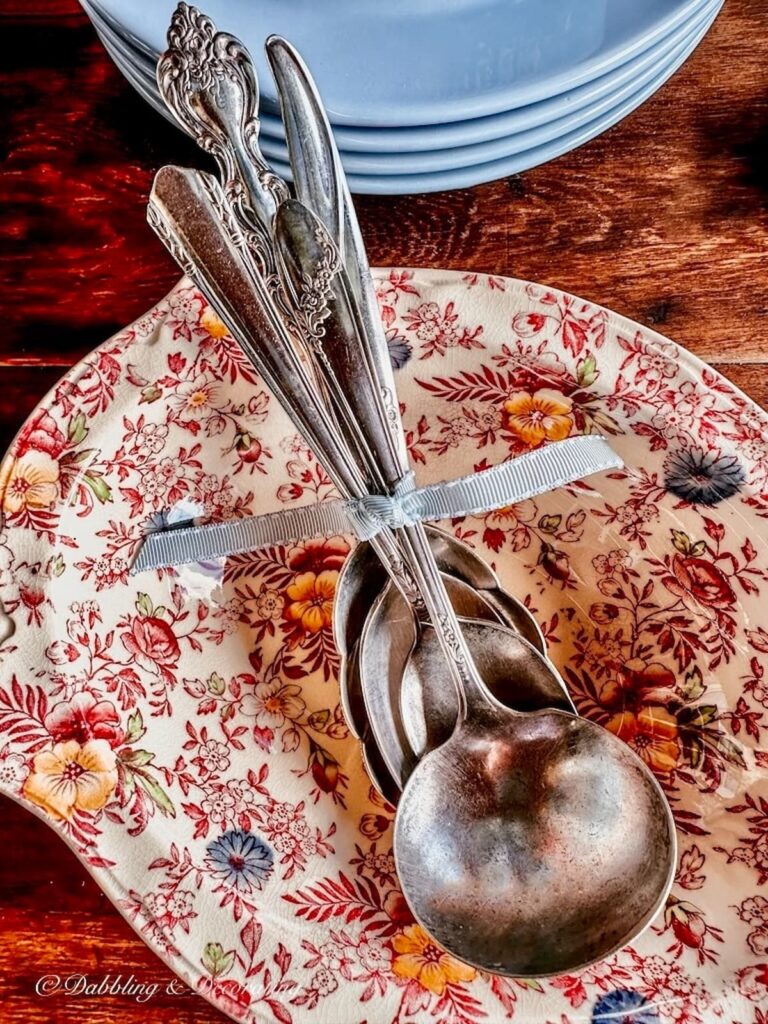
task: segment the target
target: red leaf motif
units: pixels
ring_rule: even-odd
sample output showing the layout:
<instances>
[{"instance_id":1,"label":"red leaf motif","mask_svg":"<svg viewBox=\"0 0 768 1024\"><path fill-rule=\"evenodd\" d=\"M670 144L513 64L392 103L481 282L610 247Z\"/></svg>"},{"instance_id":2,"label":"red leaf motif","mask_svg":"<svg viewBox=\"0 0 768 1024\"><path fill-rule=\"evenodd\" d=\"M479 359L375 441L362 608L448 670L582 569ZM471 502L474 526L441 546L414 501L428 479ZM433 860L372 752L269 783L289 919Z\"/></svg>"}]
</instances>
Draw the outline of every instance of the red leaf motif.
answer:
<instances>
[{"instance_id":1,"label":"red leaf motif","mask_svg":"<svg viewBox=\"0 0 768 1024\"><path fill-rule=\"evenodd\" d=\"M272 999L267 999L266 1001L277 1021L281 1024L293 1024L293 1019L290 1013L282 1003Z\"/></svg>"},{"instance_id":2,"label":"red leaf motif","mask_svg":"<svg viewBox=\"0 0 768 1024\"><path fill-rule=\"evenodd\" d=\"M575 319L565 318L562 324L562 333L564 346L568 349L576 356L580 355L587 343L588 339L587 329L588 325L584 321Z\"/></svg>"},{"instance_id":3,"label":"red leaf motif","mask_svg":"<svg viewBox=\"0 0 768 1024\"><path fill-rule=\"evenodd\" d=\"M760 626L757 630L747 630L746 635L751 646L756 650L762 653L768 653L768 632L764 627Z\"/></svg>"},{"instance_id":4,"label":"red leaf motif","mask_svg":"<svg viewBox=\"0 0 768 1024\"><path fill-rule=\"evenodd\" d=\"M274 960L278 967L282 975L285 975L289 969L292 961L292 956L285 946L281 943L278 943L277 951L274 955Z\"/></svg>"},{"instance_id":5,"label":"red leaf motif","mask_svg":"<svg viewBox=\"0 0 768 1024\"><path fill-rule=\"evenodd\" d=\"M252 962L259 948L262 935L262 926L252 916L240 931L240 939L251 961Z\"/></svg>"}]
</instances>

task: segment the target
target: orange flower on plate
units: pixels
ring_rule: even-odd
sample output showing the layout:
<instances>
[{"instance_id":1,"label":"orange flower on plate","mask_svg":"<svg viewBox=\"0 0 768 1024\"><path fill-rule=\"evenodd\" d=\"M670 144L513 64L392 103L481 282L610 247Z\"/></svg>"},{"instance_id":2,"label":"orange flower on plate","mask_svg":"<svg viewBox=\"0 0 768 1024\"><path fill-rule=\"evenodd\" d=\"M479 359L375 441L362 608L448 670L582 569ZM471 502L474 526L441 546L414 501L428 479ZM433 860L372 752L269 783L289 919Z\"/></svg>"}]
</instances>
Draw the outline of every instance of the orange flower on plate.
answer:
<instances>
[{"instance_id":1,"label":"orange flower on plate","mask_svg":"<svg viewBox=\"0 0 768 1024\"><path fill-rule=\"evenodd\" d=\"M537 447L547 440L552 441L561 440L568 437L573 426L572 403L569 398L558 392L548 389L541 389L532 394L525 391L516 392L504 403L505 423L507 428L529 447Z\"/></svg>"},{"instance_id":2,"label":"orange flower on plate","mask_svg":"<svg viewBox=\"0 0 768 1024\"><path fill-rule=\"evenodd\" d=\"M680 752L677 719L663 707L651 705L643 708L636 713L628 710L613 715L607 723L607 728L628 744L651 769L661 774L668 774L674 770L678 763Z\"/></svg>"},{"instance_id":3,"label":"orange flower on plate","mask_svg":"<svg viewBox=\"0 0 768 1024\"><path fill-rule=\"evenodd\" d=\"M442 995L447 985L471 981L477 976L477 970L456 960L434 943L425 931L416 923L405 928L403 932L395 936L392 943L396 955L391 966L395 975L404 979L415 980L424 988L436 995Z\"/></svg>"},{"instance_id":4,"label":"orange flower on plate","mask_svg":"<svg viewBox=\"0 0 768 1024\"><path fill-rule=\"evenodd\" d=\"M39 752L34 758L32 771L24 783L23 795L58 818L70 819L75 810L96 811L106 804L117 784L116 755L106 740L98 739L88 741L81 745L76 739L55 744L52 749Z\"/></svg>"},{"instance_id":5,"label":"orange flower on plate","mask_svg":"<svg viewBox=\"0 0 768 1024\"><path fill-rule=\"evenodd\" d=\"M35 449L31 449L17 459L8 459L0 470L0 494L2 498L2 510L11 515L16 515L27 509L42 509L50 507L56 499L58 493L59 463L46 453Z\"/></svg>"},{"instance_id":6,"label":"orange flower on plate","mask_svg":"<svg viewBox=\"0 0 768 1024\"><path fill-rule=\"evenodd\" d=\"M299 573L287 588L286 592L288 603L285 614L289 620L301 623L302 628L309 633L315 633L331 625L333 602L338 576L337 570L325 570L319 573L311 572Z\"/></svg>"}]
</instances>

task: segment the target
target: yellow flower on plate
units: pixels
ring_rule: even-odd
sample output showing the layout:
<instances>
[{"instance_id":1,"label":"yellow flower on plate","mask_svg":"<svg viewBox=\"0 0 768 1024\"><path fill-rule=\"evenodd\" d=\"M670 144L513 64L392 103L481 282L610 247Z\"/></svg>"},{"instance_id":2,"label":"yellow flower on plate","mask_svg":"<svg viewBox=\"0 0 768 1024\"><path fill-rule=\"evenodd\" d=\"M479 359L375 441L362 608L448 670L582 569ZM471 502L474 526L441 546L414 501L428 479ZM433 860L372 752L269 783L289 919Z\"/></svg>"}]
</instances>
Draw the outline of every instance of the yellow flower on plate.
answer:
<instances>
[{"instance_id":1,"label":"yellow flower on plate","mask_svg":"<svg viewBox=\"0 0 768 1024\"><path fill-rule=\"evenodd\" d=\"M338 575L337 570L324 570L318 574L310 571L298 574L287 588L286 593L289 603L286 609L286 615L289 620L300 622L305 632L316 633L331 624L333 603Z\"/></svg>"},{"instance_id":2,"label":"yellow flower on plate","mask_svg":"<svg viewBox=\"0 0 768 1024\"><path fill-rule=\"evenodd\" d=\"M216 339L220 339L229 335L229 330L209 306L202 315L200 321L201 326L205 329L210 336Z\"/></svg>"},{"instance_id":3,"label":"yellow flower on plate","mask_svg":"<svg viewBox=\"0 0 768 1024\"><path fill-rule=\"evenodd\" d=\"M474 968L456 960L434 943L427 933L418 924L407 926L402 933L395 936L392 943L396 955L393 961L392 970L397 977L418 981L421 986L438 996L442 995L447 985L471 981L475 978L477 973Z\"/></svg>"},{"instance_id":4,"label":"yellow flower on plate","mask_svg":"<svg viewBox=\"0 0 768 1024\"><path fill-rule=\"evenodd\" d=\"M106 740L92 739L81 745L77 740L69 740L56 744L52 749L39 752L34 758L32 771L25 782L22 791L24 796L56 817L70 819L75 810L96 811L106 804L117 784L116 755Z\"/></svg>"},{"instance_id":5,"label":"yellow flower on plate","mask_svg":"<svg viewBox=\"0 0 768 1024\"><path fill-rule=\"evenodd\" d=\"M17 514L26 509L41 509L50 507L57 498L58 491L59 467L58 462L46 453L35 449L31 449L17 459L7 459L0 470L0 493L3 511L11 515Z\"/></svg>"},{"instance_id":6,"label":"yellow flower on plate","mask_svg":"<svg viewBox=\"0 0 768 1024\"><path fill-rule=\"evenodd\" d=\"M547 440L551 441L562 440L569 436L573 423L571 399L551 389L541 389L532 394L524 391L515 392L504 404L505 422L506 427L526 444L534 448Z\"/></svg>"}]
</instances>

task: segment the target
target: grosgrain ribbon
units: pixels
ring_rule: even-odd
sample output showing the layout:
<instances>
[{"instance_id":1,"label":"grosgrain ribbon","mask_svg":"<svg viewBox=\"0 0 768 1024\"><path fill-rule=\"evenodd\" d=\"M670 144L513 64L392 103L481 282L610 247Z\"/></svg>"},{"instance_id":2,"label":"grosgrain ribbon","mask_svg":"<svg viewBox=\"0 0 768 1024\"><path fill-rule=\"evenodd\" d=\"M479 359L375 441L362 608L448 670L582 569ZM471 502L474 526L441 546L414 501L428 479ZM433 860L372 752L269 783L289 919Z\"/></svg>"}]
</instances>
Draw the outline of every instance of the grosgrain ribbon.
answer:
<instances>
[{"instance_id":1,"label":"grosgrain ribbon","mask_svg":"<svg viewBox=\"0 0 768 1024\"><path fill-rule=\"evenodd\" d=\"M326 501L294 509L212 524L175 526L147 534L131 568L131 575L146 570L208 561L275 545L295 543L313 537L353 532L360 540L369 540L384 529L398 529L412 524L486 513L513 504L604 470L622 468L623 462L602 436L588 435L555 442L507 462L455 480L415 488L412 474L405 476L391 496L371 494L355 499Z\"/></svg>"}]
</instances>

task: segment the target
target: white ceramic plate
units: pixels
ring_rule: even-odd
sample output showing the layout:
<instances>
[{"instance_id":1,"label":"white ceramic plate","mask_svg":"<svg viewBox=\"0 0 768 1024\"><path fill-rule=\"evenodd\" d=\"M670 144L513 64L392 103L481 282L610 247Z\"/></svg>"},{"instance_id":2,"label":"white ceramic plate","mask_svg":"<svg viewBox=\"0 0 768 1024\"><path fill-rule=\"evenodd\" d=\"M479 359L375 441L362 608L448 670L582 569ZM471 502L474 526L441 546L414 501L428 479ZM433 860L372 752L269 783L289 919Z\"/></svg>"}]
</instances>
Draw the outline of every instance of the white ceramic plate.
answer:
<instances>
[{"instance_id":1,"label":"white ceramic plate","mask_svg":"<svg viewBox=\"0 0 768 1024\"><path fill-rule=\"evenodd\" d=\"M491 515L444 524L496 565L504 586L531 605L580 711L626 739L660 776L679 825L680 863L669 904L639 942L578 975L525 983L483 977L437 950L411 920L397 888L391 849L391 811L371 791L339 710L330 602L350 540L334 538L238 557L222 573L127 576L128 563L150 519L184 501L215 519L313 502L329 494L317 465L201 298L183 282L156 308L96 350L41 401L0 469L0 596L15 632L0 647L0 789L55 827L150 946L198 991L235 1019L250 1022L488 1022L596 1024L757 1024L768 1000L768 758L765 753L768 561L768 416L712 369L652 331L584 300L525 282L454 273L392 270L376 273L418 478L423 483L457 476L571 433L606 433L628 467Z\"/></svg>"}]
</instances>

